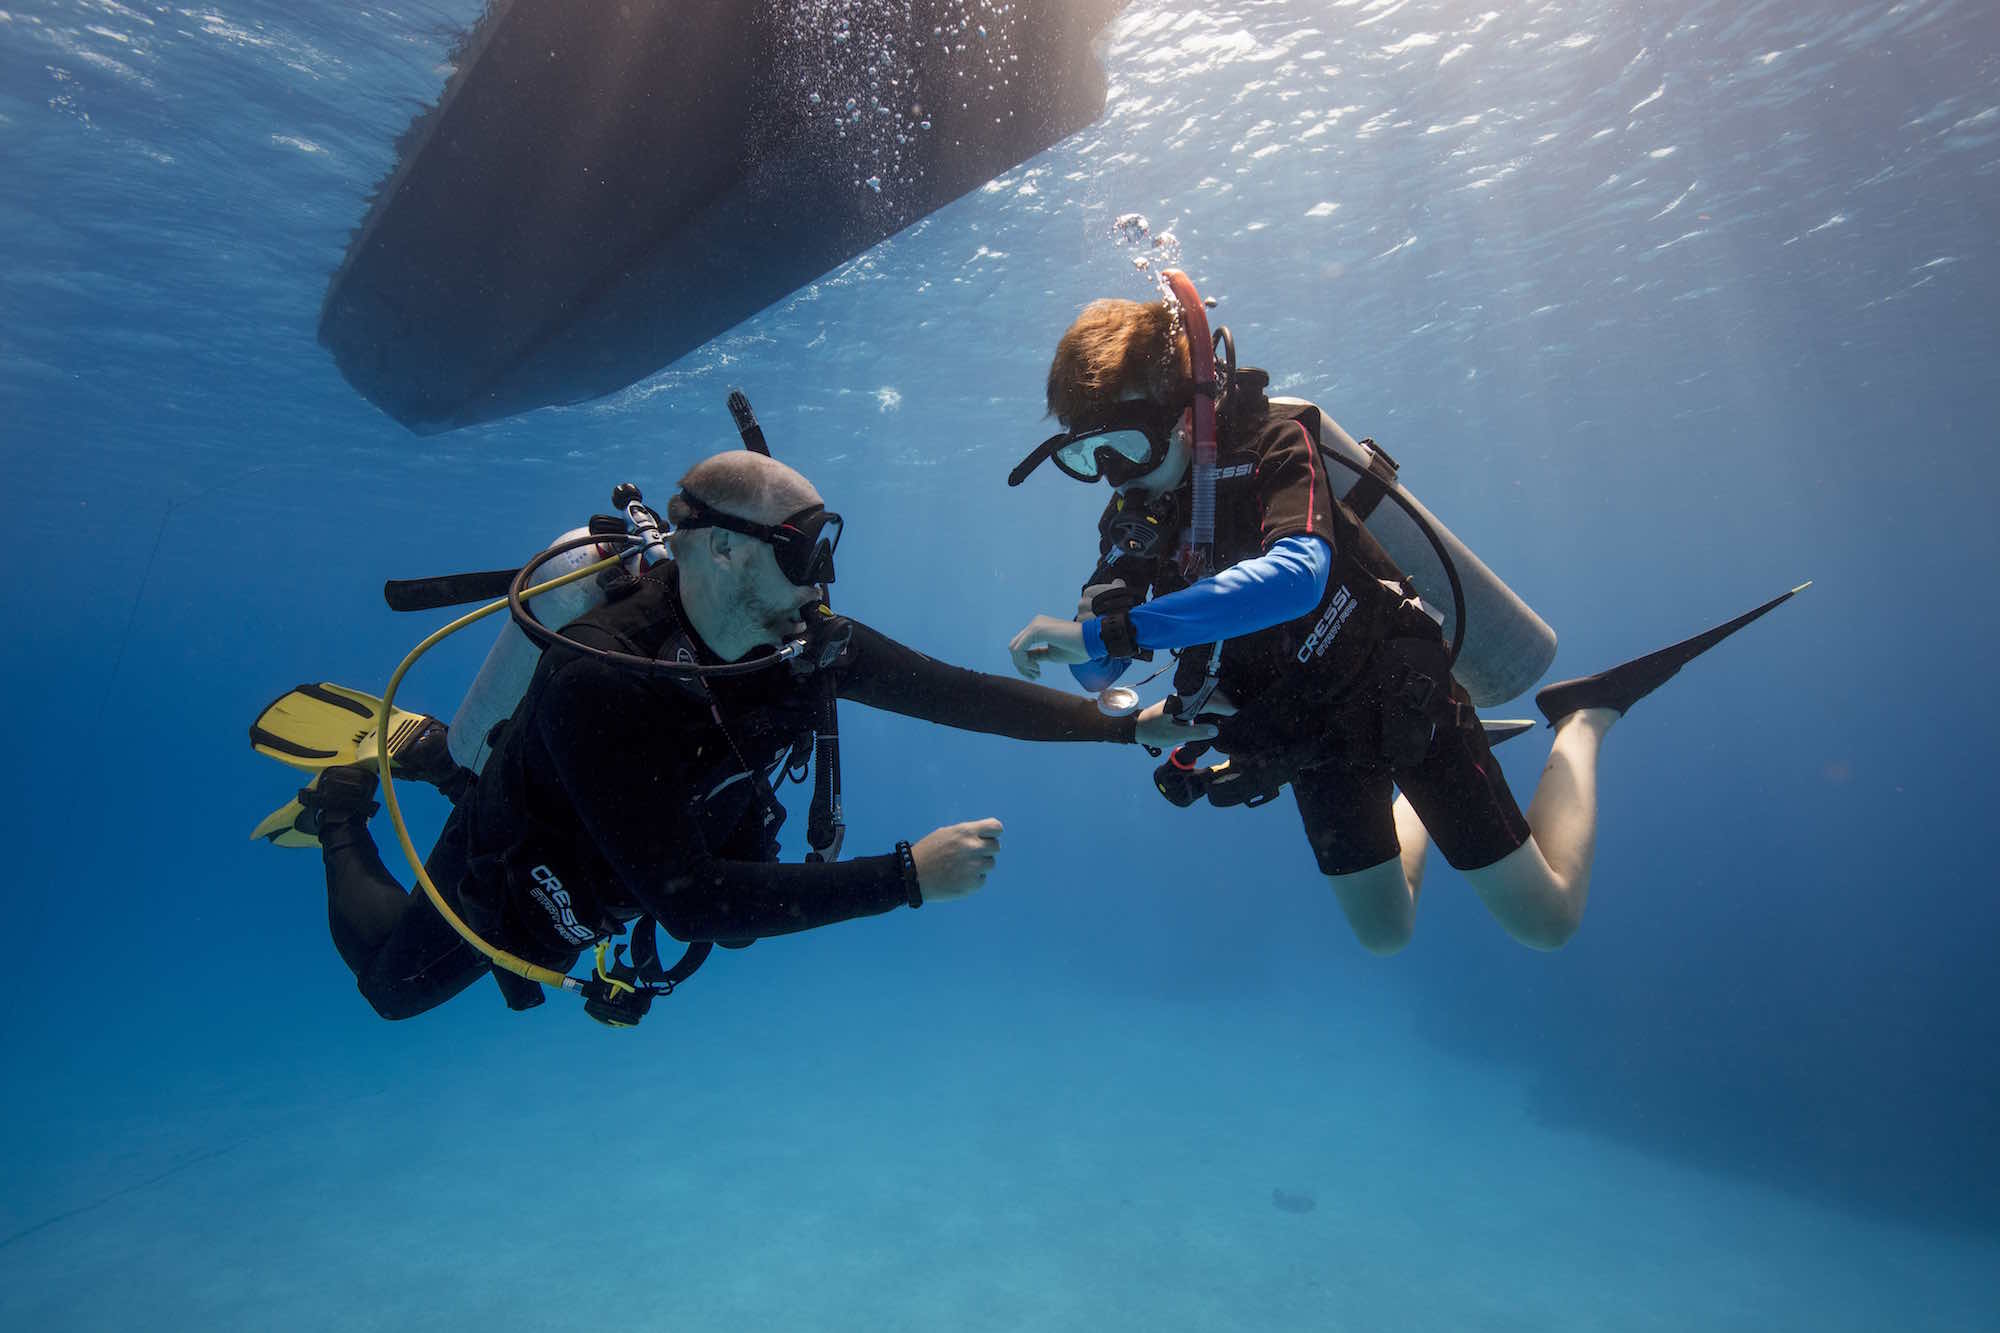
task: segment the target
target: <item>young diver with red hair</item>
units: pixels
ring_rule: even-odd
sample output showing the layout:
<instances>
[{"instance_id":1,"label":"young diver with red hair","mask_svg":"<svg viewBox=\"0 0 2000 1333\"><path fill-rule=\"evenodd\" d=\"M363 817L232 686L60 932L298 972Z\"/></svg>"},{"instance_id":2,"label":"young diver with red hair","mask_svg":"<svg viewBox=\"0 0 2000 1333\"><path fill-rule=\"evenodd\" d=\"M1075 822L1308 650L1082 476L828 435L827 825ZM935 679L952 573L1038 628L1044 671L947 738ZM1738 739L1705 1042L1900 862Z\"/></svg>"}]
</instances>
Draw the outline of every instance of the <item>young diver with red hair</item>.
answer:
<instances>
[{"instance_id":1,"label":"young diver with red hair","mask_svg":"<svg viewBox=\"0 0 2000 1333\"><path fill-rule=\"evenodd\" d=\"M1108 480L1115 492L1100 524L1100 563L1086 583L1078 618L1035 616L1009 644L1017 670L1032 680L1048 661L1067 663L1089 689L1106 688L1135 658L1176 651L1175 701L1184 716L1218 724L1225 763L1202 763L1207 745L1182 745L1155 778L1174 803L1261 804L1289 784L1319 866L1360 943L1376 954L1395 953L1411 939L1429 843L1434 841L1512 938L1535 949L1558 949L1577 931L1588 897L1596 831L1597 755L1614 722L1701 652L1793 594L1690 640L1600 673L1543 687L1535 701L1555 731L1551 755L1524 817L1501 772L1464 681L1474 665L1498 681L1479 702L1498 702L1526 690L1553 659L1554 635L1468 552L1452 561L1430 518L1401 491L1392 459L1355 443L1311 403L1266 398L1262 371L1236 369L1226 329L1210 339L1202 303L1184 274L1168 273L1172 300L1093 302L1061 337L1047 380L1047 408L1064 428L1014 468L1012 485L1049 459L1076 481ZM1364 519L1388 492L1437 550L1453 595L1454 641ZM1464 588L1477 577L1491 582L1468 615ZM1229 352L1223 374L1213 363L1217 343ZM1328 439L1347 447L1346 476Z\"/></svg>"}]
</instances>

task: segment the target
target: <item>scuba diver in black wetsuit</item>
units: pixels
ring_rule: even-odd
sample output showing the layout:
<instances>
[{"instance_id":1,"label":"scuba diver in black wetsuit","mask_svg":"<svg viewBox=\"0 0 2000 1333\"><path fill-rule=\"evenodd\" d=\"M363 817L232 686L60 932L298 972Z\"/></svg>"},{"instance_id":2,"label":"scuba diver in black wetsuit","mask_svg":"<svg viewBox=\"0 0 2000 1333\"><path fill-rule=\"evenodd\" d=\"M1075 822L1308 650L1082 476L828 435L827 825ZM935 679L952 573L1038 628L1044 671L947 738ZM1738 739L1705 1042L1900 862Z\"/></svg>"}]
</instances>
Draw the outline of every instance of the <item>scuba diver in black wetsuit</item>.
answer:
<instances>
[{"instance_id":1,"label":"scuba diver in black wetsuit","mask_svg":"<svg viewBox=\"0 0 2000 1333\"><path fill-rule=\"evenodd\" d=\"M1008 479L1016 485L1045 460L1086 483L1103 477L1117 490L1100 523L1100 566L1086 581L1077 619L1037 616L1010 643L1017 670L1034 679L1045 661L1067 662L1089 688L1105 687L1136 657L1177 650L1175 712L1218 722L1225 763L1204 762L1205 744L1182 745L1156 774L1156 786L1174 803L1261 804L1290 784L1317 861L1361 944L1377 954L1397 952L1412 936L1427 842L1434 840L1513 939L1547 950L1568 941L1583 915L1594 849L1597 753L1612 723L1688 661L1800 589L1704 634L1599 674L1544 687L1536 702L1555 731L1551 756L1525 818L1514 801L1463 681L1481 680L1486 703L1513 697L1538 679L1554 655L1554 635L1467 551L1453 557L1435 522L1400 490L1393 459L1355 443L1311 403L1266 398L1264 372L1236 369L1227 329L1210 338L1202 302L1184 273L1167 272L1168 302L1097 301L1063 334L1048 376L1047 407L1066 429L1027 456ZM1454 642L1365 520L1386 494L1425 533L1449 583ZM1335 490L1329 461L1360 475Z\"/></svg>"},{"instance_id":2,"label":"scuba diver in black wetsuit","mask_svg":"<svg viewBox=\"0 0 2000 1333\"><path fill-rule=\"evenodd\" d=\"M1087 700L943 664L824 609L840 523L803 475L747 450L714 456L690 470L669 507L671 557L619 582L607 603L563 627L551 640L476 779L453 759L442 722L391 710L390 775L435 783L456 805L426 864L430 881L469 932L450 922L426 893L409 893L386 869L367 829L378 780L370 762L329 766L261 836L323 848L333 941L369 1001L385 1019L411 1018L453 997L491 969L513 1009L543 1001L534 968L566 973L586 947L598 945L598 974L585 990L591 1015L622 1026L637 1021L632 994L666 993L697 966L713 944L740 948L758 939L974 893L996 865L1002 829L996 818L949 825L881 856L778 865L776 781L799 776L829 728L816 709L827 680L839 697L949 726L1030 740L1170 743L1180 732L1158 707L1137 717L1107 718ZM251 733L260 750L287 759L277 704ZM658 966L653 923L691 948L673 969ZM630 926L634 964L606 964L603 945ZM809 675L771 661L806 641Z\"/></svg>"}]
</instances>

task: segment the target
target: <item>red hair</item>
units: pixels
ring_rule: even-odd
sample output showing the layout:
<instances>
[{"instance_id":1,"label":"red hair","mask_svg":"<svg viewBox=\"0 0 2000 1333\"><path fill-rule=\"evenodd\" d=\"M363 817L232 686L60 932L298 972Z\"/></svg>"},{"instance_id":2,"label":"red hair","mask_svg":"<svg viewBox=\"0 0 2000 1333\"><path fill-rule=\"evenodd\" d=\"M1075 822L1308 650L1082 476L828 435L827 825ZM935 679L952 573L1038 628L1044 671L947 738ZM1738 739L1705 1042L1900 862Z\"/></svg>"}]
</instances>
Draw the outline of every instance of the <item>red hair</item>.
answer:
<instances>
[{"instance_id":1,"label":"red hair","mask_svg":"<svg viewBox=\"0 0 2000 1333\"><path fill-rule=\"evenodd\" d=\"M1135 389L1162 405L1184 401L1193 387L1191 359L1186 331L1166 302L1141 303L1118 298L1091 302L1062 336L1048 372L1047 410L1069 429L1104 416L1115 402Z\"/></svg>"}]
</instances>

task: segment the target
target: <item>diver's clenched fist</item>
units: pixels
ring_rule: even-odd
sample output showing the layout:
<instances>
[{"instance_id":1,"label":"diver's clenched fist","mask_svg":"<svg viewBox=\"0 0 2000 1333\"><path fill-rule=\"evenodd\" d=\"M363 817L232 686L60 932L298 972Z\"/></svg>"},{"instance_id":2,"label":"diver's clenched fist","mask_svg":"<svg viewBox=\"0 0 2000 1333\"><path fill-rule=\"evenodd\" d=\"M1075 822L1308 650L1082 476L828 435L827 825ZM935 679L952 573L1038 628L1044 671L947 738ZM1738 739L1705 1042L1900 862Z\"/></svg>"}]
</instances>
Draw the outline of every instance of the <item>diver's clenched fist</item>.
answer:
<instances>
[{"instance_id":1,"label":"diver's clenched fist","mask_svg":"<svg viewBox=\"0 0 2000 1333\"><path fill-rule=\"evenodd\" d=\"M922 898L926 902L950 900L967 896L981 888L996 864L1003 827L998 819L988 818L938 828L910 848Z\"/></svg>"}]
</instances>

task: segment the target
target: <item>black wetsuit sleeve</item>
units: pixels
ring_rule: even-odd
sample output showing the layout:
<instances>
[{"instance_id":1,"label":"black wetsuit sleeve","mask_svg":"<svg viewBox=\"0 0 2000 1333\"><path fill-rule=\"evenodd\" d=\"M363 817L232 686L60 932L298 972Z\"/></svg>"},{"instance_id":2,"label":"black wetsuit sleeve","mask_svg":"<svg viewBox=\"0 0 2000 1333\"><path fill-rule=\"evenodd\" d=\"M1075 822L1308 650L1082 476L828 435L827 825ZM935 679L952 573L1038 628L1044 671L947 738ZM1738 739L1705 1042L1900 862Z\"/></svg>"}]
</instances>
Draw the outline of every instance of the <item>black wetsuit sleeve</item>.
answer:
<instances>
[{"instance_id":1,"label":"black wetsuit sleeve","mask_svg":"<svg viewBox=\"0 0 2000 1333\"><path fill-rule=\"evenodd\" d=\"M1265 553L1285 537L1304 535L1319 537L1334 551L1339 551L1333 524L1331 491L1317 444L1299 421L1281 418L1268 422L1256 443L1257 460L1253 483L1260 517L1259 548Z\"/></svg>"},{"instance_id":2,"label":"black wetsuit sleeve","mask_svg":"<svg viewBox=\"0 0 2000 1333\"><path fill-rule=\"evenodd\" d=\"M534 714L542 744L583 832L618 876L627 895L681 941L742 942L885 912L908 901L896 857L887 855L827 864L790 865L719 857L709 845L696 809L702 799L693 755L705 736L716 742L705 704L691 695L678 697L630 672L579 658L556 669ZM721 832L726 844L744 842Z\"/></svg>"},{"instance_id":3,"label":"black wetsuit sleeve","mask_svg":"<svg viewBox=\"0 0 2000 1333\"><path fill-rule=\"evenodd\" d=\"M1129 743L1134 740L1135 718L1105 716L1090 699L1007 678L978 672L937 661L856 622L851 649L839 666L839 696L865 705L951 727L1031 741L1094 741Z\"/></svg>"}]
</instances>

